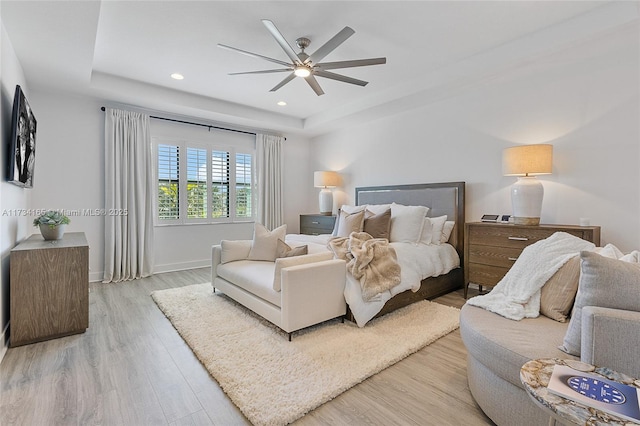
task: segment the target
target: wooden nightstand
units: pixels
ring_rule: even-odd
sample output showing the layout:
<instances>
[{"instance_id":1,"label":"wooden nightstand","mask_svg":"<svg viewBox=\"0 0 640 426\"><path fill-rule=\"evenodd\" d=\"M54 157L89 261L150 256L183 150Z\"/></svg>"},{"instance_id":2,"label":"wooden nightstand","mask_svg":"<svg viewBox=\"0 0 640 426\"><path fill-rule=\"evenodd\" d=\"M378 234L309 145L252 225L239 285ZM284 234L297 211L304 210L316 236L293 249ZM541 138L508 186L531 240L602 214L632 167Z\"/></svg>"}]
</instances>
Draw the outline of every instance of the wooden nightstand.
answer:
<instances>
[{"instance_id":1,"label":"wooden nightstand","mask_svg":"<svg viewBox=\"0 0 640 426\"><path fill-rule=\"evenodd\" d=\"M559 231L565 232L594 243L597 247L600 243L600 226L547 225L531 226L507 224L474 222L476 223L465 223L464 265L464 274L465 278L464 295L466 300L469 283L479 284L481 291L483 286L492 287L497 284L511 267L525 247L538 241L546 238Z\"/></svg>"},{"instance_id":2,"label":"wooden nightstand","mask_svg":"<svg viewBox=\"0 0 640 426\"><path fill-rule=\"evenodd\" d=\"M336 219L336 215L307 214L302 214L300 217L300 233L303 234L315 235L324 234L331 234L333 231Z\"/></svg>"}]
</instances>

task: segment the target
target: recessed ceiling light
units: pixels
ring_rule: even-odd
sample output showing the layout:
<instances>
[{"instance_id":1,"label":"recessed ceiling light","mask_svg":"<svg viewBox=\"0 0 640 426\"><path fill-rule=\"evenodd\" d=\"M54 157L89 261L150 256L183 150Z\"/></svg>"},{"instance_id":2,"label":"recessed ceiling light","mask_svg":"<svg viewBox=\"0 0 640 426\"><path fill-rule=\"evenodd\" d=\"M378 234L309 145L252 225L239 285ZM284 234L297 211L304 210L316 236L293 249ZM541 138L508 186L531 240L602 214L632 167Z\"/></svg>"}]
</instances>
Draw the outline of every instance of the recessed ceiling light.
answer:
<instances>
[{"instance_id":1,"label":"recessed ceiling light","mask_svg":"<svg viewBox=\"0 0 640 426\"><path fill-rule=\"evenodd\" d=\"M277 105L281 106L285 106L288 104L284 101L279 101L278 100Z\"/></svg>"},{"instance_id":2,"label":"recessed ceiling light","mask_svg":"<svg viewBox=\"0 0 640 426\"><path fill-rule=\"evenodd\" d=\"M171 78L172 78L176 80L183 80L184 78L184 76L182 74L178 73L173 73L172 75L171 73Z\"/></svg>"}]
</instances>

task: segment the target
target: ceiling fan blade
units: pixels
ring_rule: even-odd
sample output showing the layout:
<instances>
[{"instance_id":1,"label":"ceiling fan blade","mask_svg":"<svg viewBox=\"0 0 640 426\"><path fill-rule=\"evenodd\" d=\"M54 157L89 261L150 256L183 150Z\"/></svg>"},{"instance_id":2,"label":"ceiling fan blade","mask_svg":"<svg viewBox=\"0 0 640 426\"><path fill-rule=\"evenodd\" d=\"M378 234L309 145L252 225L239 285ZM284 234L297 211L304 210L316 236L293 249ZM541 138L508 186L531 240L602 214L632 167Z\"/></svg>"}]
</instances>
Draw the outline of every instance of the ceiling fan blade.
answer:
<instances>
[{"instance_id":1,"label":"ceiling fan blade","mask_svg":"<svg viewBox=\"0 0 640 426\"><path fill-rule=\"evenodd\" d=\"M273 22L269 20L263 19L262 21L265 26L288 56L294 64L300 64L301 62L297 55L293 49L279 31Z\"/></svg>"},{"instance_id":2,"label":"ceiling fan blade","mask_svg":"<svg viewBox=\"0 0 640 426\"><path fill-rule=\"evenodd\" d=\"M367 86L368 82L345 76L331 72L319 70L317 70L313 73L318 76L335 80L343 82L357 85L362 86Z\"/></svg>"},{"instance_id":3,"label":"ceiling fan blade","mask_svg":"<svg viewBox=\"0 0 640 426\"><path fill-rule=\"evenodd\" d=\"M386 63L386 58L376 58L357 60L353 60L333 62L319 63L314 66L317 67L321 70L337 69L344 68L357 67L384 64Z\"/></svg>"},{"instance_id":4,"label":"ceiling fan blade","mask_svg":"<svg viewBox=\"0 0 640 426\"><path fill-rule=\"evenodd\" d=\"M239 53L249 56L259 58L285 66L291 66L291 64L289 63L272 58L257 54L236 48L222 44L218 44L217 46L221 48Z\"/></svg>"},{"instance_id":5,"label":"ceiling fan blade","mask_svg":"<svg viewBox=\"0 0 640 426\"><path fill-rule=\"evenodd\" d=\"M274 92L276 91L292 80L296 77L294 73L292 72L291 74L284 79L277 85L270 90L270 92Z\"/></svg>"},{"instance_id":6,"label":"ceiling fan blade","mask_svg":"<svg viewBox=\"0 0 640 426\"><path fill-rule=\"evenodd\" d=\"M253 74L265 74L269 73L286 72L290 72L292 71L291 67L286 69L279 69L263 70L259 71L241 72L228 73L228 75L234 75Z\"/></svg>"},{"instance_id":7,"label":"ceiling fan blade","mask_svg":"<svg viewBox=\"0 0 640 426\"><path fill-rule=\"evenodd\" d=\"M354 30L347 26L339 32L332 38L319 48L305 60L305 63L318 63L326 56L356 32Z\"/></svg>"},{"instance_id":8,"label":"ceiling fan blade","mask_svg":"<svg viewBox=\"0 0 640 426\"><path fill-rule=\"evenodd\" d=\"M313 74L310 75L304 78L317 95L320 96L324 94L324 92L317 81L313 75Z\"/></svg>"}]
</instances>

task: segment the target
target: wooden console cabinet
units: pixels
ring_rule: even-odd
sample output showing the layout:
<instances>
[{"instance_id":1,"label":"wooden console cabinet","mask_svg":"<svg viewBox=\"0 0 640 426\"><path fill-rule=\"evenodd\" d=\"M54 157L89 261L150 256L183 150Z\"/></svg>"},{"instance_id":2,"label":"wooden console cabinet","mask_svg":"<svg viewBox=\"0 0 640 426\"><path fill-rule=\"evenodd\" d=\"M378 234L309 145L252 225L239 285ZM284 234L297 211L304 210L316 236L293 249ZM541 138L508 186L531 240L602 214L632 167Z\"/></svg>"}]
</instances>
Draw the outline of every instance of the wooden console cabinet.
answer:
<instances>
[{"instance_id":1,"label":"wooden console cabinet","mask_svg":"<svg viewBox=\"0 0 640 426\"><path fill-rule=\"evenodd\" d=\"M84 332L88 326L88 271L89 247L84 233L66 233L61 240L45 241L40 234L34 234L16 246L10 253L10 346L12 347Z\"/></svg>"},{"instance_id":2,"label":"wooden console cabinet","mask_svg":"<svg viewBox=\"0 0 640 426\"><path fill-rule=\"evenodd\" d=\"M475 222L476 223L465 223L464 268L465 281L464 296L466 300L469 282L482 286L493 287L500 281L511 267L525 247L546 238L559 231L565 232L594 243L597 247L600 243L600 226L546 225L531 226L507 224Z\"/></svg>"}]
</instances>

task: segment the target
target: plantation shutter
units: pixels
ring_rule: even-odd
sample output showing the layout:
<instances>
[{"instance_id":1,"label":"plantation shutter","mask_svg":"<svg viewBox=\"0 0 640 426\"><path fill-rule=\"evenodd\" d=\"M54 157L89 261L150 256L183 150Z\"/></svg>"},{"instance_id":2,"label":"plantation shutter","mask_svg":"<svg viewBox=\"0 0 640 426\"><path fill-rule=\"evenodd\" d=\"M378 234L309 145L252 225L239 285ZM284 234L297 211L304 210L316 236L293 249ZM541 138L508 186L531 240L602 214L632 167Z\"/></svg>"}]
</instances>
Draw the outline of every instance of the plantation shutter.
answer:
<instances>
[{"instance_id":1,"label":"plantation shutter","mask_svg":"<svg viewBox=\"0 0 640 426\"><path fill-rule=\"evenodd\" d=\"M174 145L158 144L158 178L157 182L158 186L158 218L164 220L179 219L180 196L179 181L179 147Z\"/></svg>"}]
</instances>

